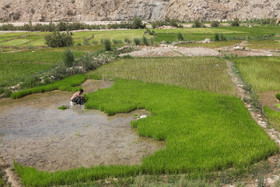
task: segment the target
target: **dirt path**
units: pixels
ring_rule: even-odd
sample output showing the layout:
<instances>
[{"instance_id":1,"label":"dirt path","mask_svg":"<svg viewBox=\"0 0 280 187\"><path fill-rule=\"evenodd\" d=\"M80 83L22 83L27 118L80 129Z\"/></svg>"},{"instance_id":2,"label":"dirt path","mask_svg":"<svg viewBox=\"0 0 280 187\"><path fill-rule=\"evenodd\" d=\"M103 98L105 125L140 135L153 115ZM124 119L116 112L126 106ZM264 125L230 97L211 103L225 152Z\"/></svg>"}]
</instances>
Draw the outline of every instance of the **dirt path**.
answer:
<instances>
[{"instance_id":1,"label":"dirt path","mask_svg":"<svg viewBox=\"0 0 280 187\"><path fill-rule=\"evenodd\" d=\"M273 129L268 126L267 121L265 117L262 113L262 112L256 109L250 101L254 100L253 99L250 92L245 89L245 84L236 73L238 73L236 71L235 64L229 61L226 61L227 67L227 72L231 79L237 90L237 95L243 100L244 104L250 113L252 117L257 123L258 125L262 127L265 131L271 138L273 140L280 146L280 142L279 137L280 137L280 133ZM279 169L276 170L278 171L275 171L268 176L265 177L267 178L263 181L267 184L264 186L270 187L274 186L275 183L279 180L279 176L275 174L279 173ZM258 185L257 181L251 181L247 186L253 187ZM279 155L278 155L274 157L269 158L274 161L272 162L278 162L279 164Z\"/></svg>"},{"instance_id":2,"label":"dirt path","mask_svg":"<svg viewBox=\"0 0 280 187\"><path fill-rule=\"evenodd\" d=\"M126 55L130 55L136 57L160 57L167 56L171 57L184 56L219 56L223 55L216 50L207 48L199 47L185 48L187 47L179 47L171 45L162 45L159 47L142 47L139 51L135 51L128 53L122 55L122 56Z\"/></svg>"}]
</instances>

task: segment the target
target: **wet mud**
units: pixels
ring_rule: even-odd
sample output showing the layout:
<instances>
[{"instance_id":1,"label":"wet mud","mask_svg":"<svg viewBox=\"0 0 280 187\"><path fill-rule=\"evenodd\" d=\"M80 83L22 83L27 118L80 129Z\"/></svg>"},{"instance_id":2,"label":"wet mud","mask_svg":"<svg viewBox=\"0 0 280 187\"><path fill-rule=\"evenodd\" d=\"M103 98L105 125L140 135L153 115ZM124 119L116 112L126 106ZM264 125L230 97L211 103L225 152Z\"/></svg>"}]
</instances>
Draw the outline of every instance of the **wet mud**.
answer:
<instances>
[{"instance_id":1,"label":"wet mud","mask_svg":"<svg viewBox=\"0 0 280 187\"><path fill-rule=\"evenodd\" d=\"M125 164L127 165L140 164L143 158L164 147L164 142L160 142L146 138L138 137L136 129L131 128L130 123L133 120L137 120L133 116L134 113L149 115L149 112L142 110L135 111L127 114L120 114L110 117L98 110L85 111L81 105L75 105L64 111L57 109L60 105L70 105L69 99L72 94L68 92L56 91L44 93L35 94L16 100L7 99L0 102L0 153L8 164L12 165L14 160L26 166L32 166L39 170L49 171L64 170L72 168L96 166L101 164L106 165ZM103 81L87 81L82 85L86 93L98 90L100 88L105 88L109 87L114 83Z\"/></svg>"}]
</instances>

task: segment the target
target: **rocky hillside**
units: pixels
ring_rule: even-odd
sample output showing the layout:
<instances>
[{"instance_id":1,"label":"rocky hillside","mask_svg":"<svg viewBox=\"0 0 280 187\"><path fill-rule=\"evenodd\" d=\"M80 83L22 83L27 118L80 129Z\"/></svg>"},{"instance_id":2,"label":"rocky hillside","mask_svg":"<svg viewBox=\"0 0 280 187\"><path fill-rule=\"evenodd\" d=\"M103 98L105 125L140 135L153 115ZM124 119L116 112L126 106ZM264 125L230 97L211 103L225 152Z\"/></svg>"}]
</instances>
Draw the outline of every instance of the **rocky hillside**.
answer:
<instances>
[{"instance_id":1,"label":"rocky hillside","mask_svg":"<svg viewBox=\"0 0 280 187\"><path fill-rule=\"evenodd\" d=\"M236 17L244 20L248 18L257 18L276 17L280 18L280 0L105 0L25 0L0 0L0 22L13 21L22 21L26 22L31 21L35 22L40 21L57 21L61 20L68 21L85 21L126 20L131 19L136 16L140 16L145 20L153 20L164 19L165 17L176 18L182 20L193 20L198 18L206 20L211 20L232 19Z\"/></svg>"}]
</instances>

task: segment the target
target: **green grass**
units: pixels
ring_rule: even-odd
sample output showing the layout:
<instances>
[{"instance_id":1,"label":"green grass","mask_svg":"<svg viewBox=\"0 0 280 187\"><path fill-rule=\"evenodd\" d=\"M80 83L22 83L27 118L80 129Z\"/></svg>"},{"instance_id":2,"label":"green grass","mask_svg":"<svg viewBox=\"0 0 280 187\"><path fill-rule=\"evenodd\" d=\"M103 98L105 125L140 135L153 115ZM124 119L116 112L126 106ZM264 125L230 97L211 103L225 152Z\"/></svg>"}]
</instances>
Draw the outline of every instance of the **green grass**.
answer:
<instances>
[{"instance_id":1,"label":"green grass","mask_svg":"<svg viewBox=\"0 0 280 187\"><path fill-rule=\"evenodd\" d=\"M222 34L229 39L235 39L239 40L241 39L243 40L249 37L253 38L260 39L265 35L275 35L280 34L280 32L279 27L269 26L259 26L250 28L242 26L243 27L230 27L208 28L195 28L173 29L152 29L156 32L157 32L155 41L157 42L166 41L171 43L172 42L177 40L176 36L178 32L181 32L186 40L193 40L197 41L202 40L209 38L214 39L214 37L215 33L219 33Z\"/></svg>"},{"instance_id":2,"label":"green grass","mask_svg":"<svg viewBox=\"0 0 280 187\"><path fill-rule=\"evenodd\" d=\"M34 93L40 93L55 90L61 90L74 92L79 90L82 88L80 87L76 87L85 81L85 75L84 75L79 74L74 76L66 78L60 81L55 82L51 84L40 86L28 89L22 90L18 92L11 94L11 98L16 99L16 98L20 98Z\"/></svg>"},{"instance_id":3,"label":"green grass","mask_svg":"<svg viewBox=\"0 0 280 187\"><path fill-rule=\"evenodd\" d=\"M280 89L279 81L280 79L280 57L245 57L241 58L234 58L230 60L234 62L235 62L242 75L242 76L246 82L252 85L252 86L257 92L276 91Z\"/></svg>"},{"instance_id":4,"label":"green grass","mask_svg":"<svg viewBox=\"0 0 280 187\"><path fill-rule=\"evenodd\" d=\"M66 48L46 48L40 49L29 50L11 53L0 53L0 79L1 85L12 85L18 83L28 76L30 76L46 71L58 63L62 62L65 52ZM96 52L102 50L104 46L98 45L94 46L80 46L72 47L71 49L73 52L75 59L80 57L88 52Z\"/></svg>"},{"instance_id":5,"label":"green grass","mask_svg":"<svg viewBox=\"0 0 280 187\"><path fill-rule=\"evenodd\" d=\"M221 93L231 95L235 95L236 91L229 78L226 71L226 65L223 59L212 57L194 57L188 58L180 57L178 58L145 58L125 59L121 59L103 66L96 70L88 73L88 77L101 77L107 79L120 78L124 79L139 80L151 83L160 83L172 85L175 85L186 88Z\"/></svg>"},{"instance_id":6,"label":"green grass","mask_svg":"<svg viewBox=\"0 0 280 187\"><path fill-rule=\"evenodd\" d=\"M280 129L280 112L278 111L276 111L265 106L264 109L264 111L269 120L269 122L275 129L279 131Z\"/></svg>"},{"instance_id":7,"label":"green grass","mask_svg":"<svg viewBox=\"0 0 280 187\"><path fill-rule=\"evenodd\" d=\"M144 158L141 165L129 166L98 166L86 169L86 168L73 169L68 171L46 172L38 171L33 168L21 166L15 163L15 168L24 185L29 186L42 186L72 184L78 182L82 182L93 181L101 178L134 176L138 174L161 174L184 173L188 174L197 172L201 174L228 168L243 168L268 157L273 154L278 152L278 147L254 120L239 98L212 93L192 90L173 86L158 84L144 83L139 81L123 80L117 80L112 87L88 94L87 99L86 108L98 109L105 112L109 115L113 115L117 113L129 112L139 108L144 108L150 111L152 115L147 118L131 122L132 126L137 128L139 136L143 136L166 141L166 148L160 150L149 156Z\"/></svg>"},{"instance_id":8,"label":"green grass","mask_svg":"<svg viewBox=\"0 0 280 187\"><path fill-rule=\"evenodd\" d=\"M280 49L280 43L279 41L271 40L264 40L262 41L249 41L248 43L248 47L254 49Z\"/></svg>"},{"instance_id":9,"label":"green grass","mask_svg":"<svg viewBox=\"0 0 280 187\"><path fill-rule=\"evenodd\" d=\"M37 73L46 71L47 70L53 66L51 64L31 63L12 63L0 62L0 75L1 85L11 85L19 83L23 78Z\"/></svg>"}]
</instances>

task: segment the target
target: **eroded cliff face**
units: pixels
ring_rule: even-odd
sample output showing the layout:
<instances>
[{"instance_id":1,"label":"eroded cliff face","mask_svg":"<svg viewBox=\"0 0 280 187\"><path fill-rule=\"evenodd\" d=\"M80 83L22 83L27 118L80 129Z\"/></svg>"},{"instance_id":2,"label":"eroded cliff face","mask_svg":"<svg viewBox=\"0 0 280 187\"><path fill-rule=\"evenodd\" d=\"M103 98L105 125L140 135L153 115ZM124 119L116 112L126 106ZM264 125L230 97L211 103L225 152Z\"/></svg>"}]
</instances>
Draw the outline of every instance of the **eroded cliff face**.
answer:
<instances>
[{"instance_id":1,"label":"eroded cliff face","mask_svg":"<svg viewBox=\"0 0 280 187\"><path fill-rule=\"evenodd\" d=\"M101 0L0 0L0 21L4 22L9 21L22 21L26 22L31 21L86 21L107 21L129 20L136 16L142 17L145 20L158 20L166 18L164 17L175 18L182 20L193 20L198 18L206 20L211 20L232 19L236 17L243 19L257 18L274 17L280 17L280 0L105 0L107 1Z\"/></svg>"}]
</instances>

